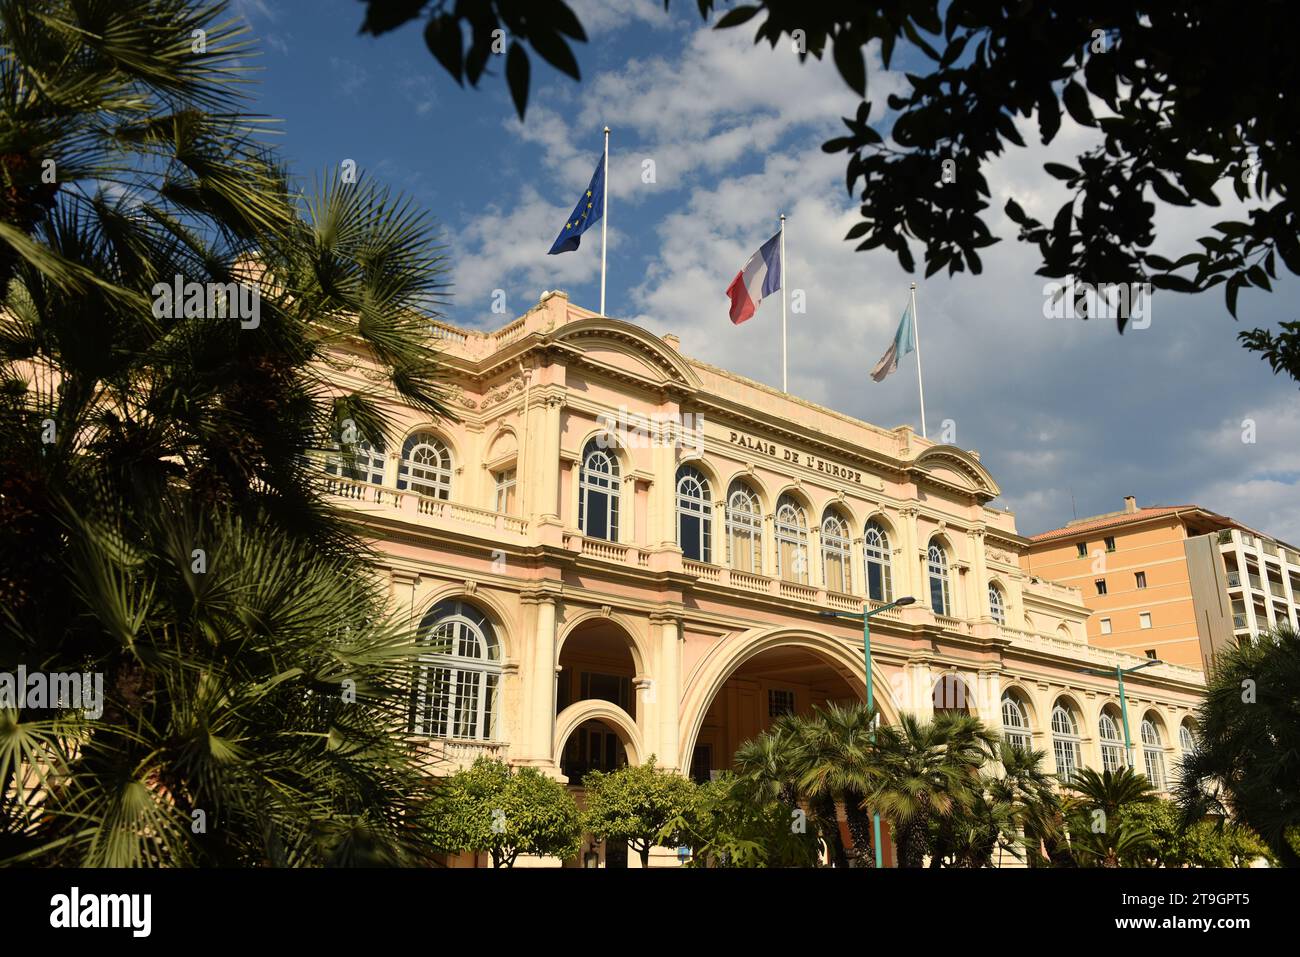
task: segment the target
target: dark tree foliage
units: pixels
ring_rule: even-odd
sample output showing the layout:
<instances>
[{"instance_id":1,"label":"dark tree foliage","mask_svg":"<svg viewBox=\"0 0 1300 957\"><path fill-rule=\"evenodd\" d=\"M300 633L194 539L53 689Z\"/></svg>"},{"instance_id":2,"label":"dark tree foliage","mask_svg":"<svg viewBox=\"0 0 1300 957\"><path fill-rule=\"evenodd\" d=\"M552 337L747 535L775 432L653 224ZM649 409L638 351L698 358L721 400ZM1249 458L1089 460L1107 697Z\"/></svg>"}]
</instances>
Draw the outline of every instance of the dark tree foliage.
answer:
<instances>
[{"instance_id":1,"label":"dark tree foliage","mask_svg":"<svg viewBox=\"0 0 1300 957\"><path fill-rule=\"evenodd\" d=\"M926 275L983 270L979 250L996 243L987 212L992 198L982 169L1009 144L1025 146L1015 119L1034 117L1044 145L1056 139L1064 115L1097 131L1097 143L1069 164L1047 163L1044 173L1064 182L1072 194L1048 224L1031 218L1013 198L1004 205L1022 240L1039 246L1041 275L1095 285L1150 282L1155 288L1190 294L1222 285L1227 308L1236 317L1239 292L1252 286L1269 291L1280 267L1300 274L1300 230L1290 192L1300 170L1295 149L1300 109L1286 92L1300 87L1291 41L1299 18L1286 0L1266 0L1248 6L1216 0L1170 4L1120 0L1011 2L1007 0L890 0L880 3L809 3L804 0L765 0L728 9L715 27L733 28L760 16L755 42L796 43L802 57L830 54L844 80L863 99L845 134L823 145L824 150L848 153L846 180L849 192L860 191L862 219L847 234L863 250L887 248L910 273L916 268L912 243L923 245ZM562 0L363 0L368 6L362 31L378 35L417 17L427 17L426 40L439 61L458 80L477 84L493 53L493 31L507 39L505 75L521 118L528 99L528 47L576 80L579 69L563 37L585 40L581 25ZM1224 220L1173 261L1153 253L1155 198L1176 206L1220 206L1214 187L1224 181L1249 208L1245 220ZM876 40L888 68L901 42L932 62L931 67L908 75L909 93L889 96L885 112L870 101L864 48ZM1265 330L1252 330L1239 338L1278 370L1300 379L1294 330L1275 339ZM706 18L721 4L695 0ZM881 132L892 117L889 143Z\"/></svg>"}]
</instances>

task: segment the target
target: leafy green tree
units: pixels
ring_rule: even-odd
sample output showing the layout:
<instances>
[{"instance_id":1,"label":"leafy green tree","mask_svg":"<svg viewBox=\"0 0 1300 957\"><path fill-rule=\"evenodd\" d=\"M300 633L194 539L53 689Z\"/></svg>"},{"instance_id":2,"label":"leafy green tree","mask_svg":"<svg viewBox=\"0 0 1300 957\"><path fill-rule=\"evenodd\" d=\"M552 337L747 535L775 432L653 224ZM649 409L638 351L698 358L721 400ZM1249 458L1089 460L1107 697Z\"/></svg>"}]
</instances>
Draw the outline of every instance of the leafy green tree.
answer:
<instances>
[{"instance_id":1,"label":"leafy green tree","mask_svg":"<svg viewBox=\"0 0 1300 957\"><path fill-rule=\"evenodd\" d=\"M1099 772L1090 768L1079 768L1071 778L1067 787L1082 797L1089 807L1099 809L1108 815L1114 815L1131 805L1155 802L1157 798L1155 790L1145 776L1126 766L1116 771L1106 770Z\"/></svg>"},{"instance_id":2,"label":"leafy green tree","mask_svg":"<svg viewBox=\"0 0 1300 957\"><path fill-rule=\"evenodd\" d=\"M809 716L790 716L787 725L794 737L797 786L810 805L819 808L819 817L835 838L833 848L840 843L838 822L834 812L835 805L843 807L854 851L845 863L870 867L874 861L874 832L871 814L866 805L866 796L876 783L876 761L873 727L874 713L858 702L842 705L832 702L823 707L814 706Z\"/></svg>"},{"instance_id":3,"label":"leafy green tree","mask_svg":"<svg viewBox=\"0 0 1300 957\"><path fill-rule=\"evenodd\" d=\"M1071 778L1067 787L1078 796L1067 802L1066 815L1071 853L1081 866L1119 867L1125 862L1146 857L1158 851L1158 839L1141 816L1125 814L1133 808L1152 804L1158 799L1147 778L1124 766L1115 772L1108 770L1099 773L1092 769L1079 769Z\"/></svg>"},{"instance_id":4,"label":"leafy green tree","mask_svg":"<svg viewBox=\"0 0 1300 957\"><path fill-rule=\"evenodd\" d=\"M1226 818L1252 829L1284 867L1300 866L1300 854L1292 837L1300 830L1300 634L1286 626L1264 634L1248 646L1231 649L1216 660L1210 673L1206 695L1195 713L1199 730L1195 750L1183 758L1176 794L1188 824L1211 815Z\"/></svg>"},{"instance_id":5,"label":"leafy green tree","mask_svg":"<svg viewBox=\"0 0 1300 957\"><path fill-rule=\"evenodd\" d=\"M0 88L6 104L0 121L0 429L0 667L103 675L102 715L35 707L0 711L0 859L88 866L386 864L422 861L432 849L411 822L420 812L428 778L413 737L403 733L416 648L409 627L389 620L386 596L352 525L324 500L314 454L387 431L381 403L394 398L439 415L436 356L426 344L424 315L439 301L445 267L435 233L421 213L377 187L330 174L316 191L298 192L260 137L262 121L248 115L240 62L250 47L225 5L169 0L0 2ZM379 375L356 393L341 388L342 344ZM172 302L177 277L200 292Z\"/></svg>"},{"instance_id":6,"label":"leafy green tree","mask_svg":"<svg viewBox=\"0 0 1300 957\"><path fill-rule=\"evenodd\" d=\"M824 150L848 153L846 177L850 193L860 186L861 219L845 236L862 250L889 249L908 273L916 269L912 243L923 245L927 274L983 271L979 251L999 241L990 228L990 189L982 171L1010 146L1026 146L1015 119L1033 117L1043 144L1056 140L1065 114L1099 135L1072 165L1046 163L1044 175L1062 181L1072 194L1047 225L1028 216L1013 198L1004 210L1020 227L1019 239L1039 246L1042 275L1094 284L1142 283L1177 292L1198 292L1222 285L1228 310L1236 317L1238 294L1245 288L1271 289L1279 267L1300 275L1300 223L1292 196L1300 170L1293 131L1300 127L1300 107L1277 91L1300 87L1300 67L1285 42L1260 35L1260 22L1277 38L1294 33L1298 14L1286 0L1264 2L1247 18L1236 5L1212 0L1176 4L1047 0L1030 4L929 0L811 5L801 0L765 0L733 7L715 25L731 29L762 15L754 41L790 45L802 58L831 56L843 79L862 100L844 135L823 145ZM489 58L496 30L511 38L504 74L522 118L530 80L526 46L577 80L579 67L562 35L585 41L581 25L566 4L555 0L465 0L431 7L425 37L438 62L458 80L477 81ZM1214 187L1222 182L1249 207L1244 220L1225 220L1172 261L1154 252L1156 199L1179 207L1221 206ZM903 46L931 61L908 72L909 90L887 96L884 109L870 99L865 49L876 42L886 69ZM1293 328L1276 337L1260 328L1241 333L1243 344L1300 380ZM423 15L427 4L369 0L363 31L378 34ZM1224 51L1250 50L1224 74ZM718 5L712 0L695 0L704 18ZM1116 320L1121 333L1129 317L1123 310ZM466 45L461 23L471 27Z\"/></svg>"},{"instance_id":7,"label":"leafy green tree","mask_svg":"<svg viewBox=\"0 0 1300 957\"><path fill-rule=\"evenodd\" d=\"M977 719L964 715L939 715L928 723L911 714L902 714L898 724L882 727L876 737L876 779L866 801L891 821L900 867L920 867L933 850L932 824L969 814L979 793L978 774L1000 736L984 728Z\"/></svg>"},{"instance_id":8,"label":"leafy green tree","mask_svg":"<svg viewBox=\"0 0 1300 957\"><path fill-rule=\"evenodd\" d=\"M999 836L998 847L1019 858L1022 847L1027 865L1034 867L1052 862L1052 850L1061 846L1064 839L1061 805L1054 777L1043 769L1044 752L1012 745L1002 740L997 749L998 765L985 785L991 800L1005 806L1010 820Z\"/></svg>"},{"instance_id":9,"label":"leafy green tree","mask_svg":"<svg viewBox=\"0 0 1300 957\"><path fill-rule=\"evenodd\" d=\"M836 808L836 794L825 788L813 795L803 785L806 763L812 751L804 745L817 716L785 715L756 737L742 744L735 755L736 773L758 801L778 801L789 808L801 810L812 833L825 843L834 866L847 867L849 860L840 832Z\"/></svg>"},{"instance_id":10,"label":"leafy green tree","mask_svg":"<svg viewBox=\"0 0 1300 957\"><path fill-rule=\"evenodd\" d=\"M818 848L815 832L808 827L802 810L786 802L763 793L749 782L728 772L696 788L694 801L689 810L668 822L662 830L662 840L683 843L693 849L689 867L811 867L817 864Z\"/></svg>"},{"instance_id":11,"label":"leafy green tree","mask_svg":"<svg viewBox=\"0 0 1300 957\"><path fill-rule=\"evenodd\" d=\"M611 772L590 772L582 781L587 794L582 819L584 829L602 839L627 841L640 855L642 867L648 867L650 849L655 846L678 846L678 839L664 830L669 823L682 818L691 811L695 797L693 783L678 774L655 767L655 756L651 755L643 765L623 767Z\"/></svg>"},{"instance_id":12,"label":"leafy green tree","mask_svg":"<svg viewBox=\"0 0 1300 957\"><path fill-rule=\"evenodd\" d=\"M566 787L532 767L514 769L500 760L480 756L470 768L461 770L440 782L427 819L435 844L449 851L488 852L495 868L512 867L520 853L569 859L579 854L582 832L578 807Z\"/></svg>"}]
</instances>

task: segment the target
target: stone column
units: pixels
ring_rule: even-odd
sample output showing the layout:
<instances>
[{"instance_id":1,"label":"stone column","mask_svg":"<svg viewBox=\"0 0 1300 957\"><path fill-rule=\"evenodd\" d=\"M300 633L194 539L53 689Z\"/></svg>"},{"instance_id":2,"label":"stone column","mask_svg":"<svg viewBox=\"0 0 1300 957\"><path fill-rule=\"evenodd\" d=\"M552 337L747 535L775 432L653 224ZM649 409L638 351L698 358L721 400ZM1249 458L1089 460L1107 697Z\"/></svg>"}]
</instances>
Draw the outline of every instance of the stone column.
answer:
<instances>
[{"instance_id":1,"label":"stone column","mask_svg":"<svg viewBox=\"0 0 1300 957\"><path fill-rule=\"evenodd\" d=\"M556 650L557 596L537 591L520 597L525 606L531 606L531 615L524 616L526 622L531 618L533 626L531 636L526 635L522 655L524 694L523 709L527 717L528 738L526 746L516 752L524 763L550 766L553 760L557 663Z\"/></svg>"},{"instance_id":2,"label":"stone column","mask_svg":"<svg viewBox=\"0 0 1300 957\"><path fill-rule=\"evenodd\" d=\"M913 505L900 509L897 535L901 553L893 563L894 583L894 598L912 594L923 607L929 608L928 593L925 576L924 556L918 561L918 554L921 550L917 523L918 511Z\"/></svg>"},{"instance_id":3,"label":"stone column","mask_svg":"<svg viewBox=\"0 0 1300 957\"><path fill-rule=\"evenodd\" d=\"M653 685L653 713L657 715L657 762L661 767L680 770L684 770L680 753L680 723L679 719L681 696L680 662L681 658L681 631L679 619L672 614L660 613L651 616L652 634L657 634L658 644L657 652L658 666Z\"/></svg>"},{"instance_id":4,"label":"stone column","mask_svg":"<svg viewBox=\"0 0 1300 957\"><path fill-rule=\"evenodd\" d=\"M973 620L991 620L991 610L988 600L989 573L985 545L985 526L978 525L968 533L969 546L971 550L970 571L973 580L971 602L968 607L967 618Z\"/></svg>"}]
</instances>

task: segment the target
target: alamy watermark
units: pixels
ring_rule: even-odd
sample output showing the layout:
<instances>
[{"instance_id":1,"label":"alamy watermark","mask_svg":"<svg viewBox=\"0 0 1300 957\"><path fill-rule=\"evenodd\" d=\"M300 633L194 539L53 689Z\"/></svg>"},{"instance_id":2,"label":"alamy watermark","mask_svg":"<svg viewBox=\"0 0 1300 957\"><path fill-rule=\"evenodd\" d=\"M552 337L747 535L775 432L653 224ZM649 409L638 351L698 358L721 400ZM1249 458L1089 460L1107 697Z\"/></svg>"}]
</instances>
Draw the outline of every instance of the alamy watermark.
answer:
<instances>
[{"instance_id":1,"label":"alamy watermark","mask_svg":"<svg viewBox=\"0 0 1300 957\"><path fill-rule=\"evenodd\" d=\"M260 324L260 290L257 286L239 282L228 283L185 281L182 275L176 274L172 283L158 282L150 289L153 296L152 313L155 318L237 318L242 329L256 329Z\"/></svg>"},{"instance_id":2,"label":"alamy watermark","mask_svg":"<svg viewBox=\"0 0 1300 957\"><path fill-rule=\"evenodd\" d=\"M1072 277L1063 283L1058 281L1045 283L1043 287L1044 302L1043 315L1047 318L1069 318L1124 319L1130 329L1140 330L1149 328L1152 318L1152 287L1150 283L1110 283L1096 284L1077 282Z\"/></svg>"},{"instance_id":3,"label":"alamy watermark","mask_svg":"<svg viewBox=\"0 0 1300 957\"><path fill-rule=\"evenodd\" d=\"M674 447L693 450L698 454L704 454L704 415L699 413L657 413L645 414L631 411L626 407L620 407L616 416L605 413L598 414L598 424L603 433L596 438L598 447L605 448L615 445L624 448Z\"/></svg>"},{"instance_id":4,"label":"alamy watermark","mask_svg":"<svg viewBox=\"0 0 1300 957\"><path fill-rule=\"evenodd\" d=\"M85 717L96 720L104 714L103 673L29 672L25 665L18 665L16 672L0 672L0 709L46 709L50 708L69 709L80 707Z\"/></svg>"}]
</instances>

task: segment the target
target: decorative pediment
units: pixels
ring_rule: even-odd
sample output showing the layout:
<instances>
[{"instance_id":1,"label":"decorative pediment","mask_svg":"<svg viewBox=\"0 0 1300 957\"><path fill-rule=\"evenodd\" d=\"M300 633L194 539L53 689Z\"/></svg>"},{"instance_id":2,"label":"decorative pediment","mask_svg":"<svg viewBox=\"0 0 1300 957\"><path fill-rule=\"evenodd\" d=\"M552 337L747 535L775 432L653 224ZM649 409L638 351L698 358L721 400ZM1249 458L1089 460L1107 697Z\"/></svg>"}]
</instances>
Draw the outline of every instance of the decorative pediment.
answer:
<instances>
[{"instance_id":1,"label":"decorative pediment","mask_svg":"<svg viewBox=\"0 0 1300 957\"><path fill-rule=\"evenodd\" d=\"M554 341L572 346L580 350L588 362L618 375L659 385L674 384L695 388L700 386L698 377L687 361L661 339L639 327L622 321L605 318L594 318L564 325L554 334Z\"/></svg>"},{"instance_id":2,"label":"decorative pediment","mask_svg":"<svg viewBox=\"0 0 1300 957\"><path fill-rule=\"evenodd\" d=\"M938 446L927 449L916 458L914 464L930 481L987 501L1001 494L1000 489L990 474L973 455L954 446Z\"/></svg>"}]
</instances>

